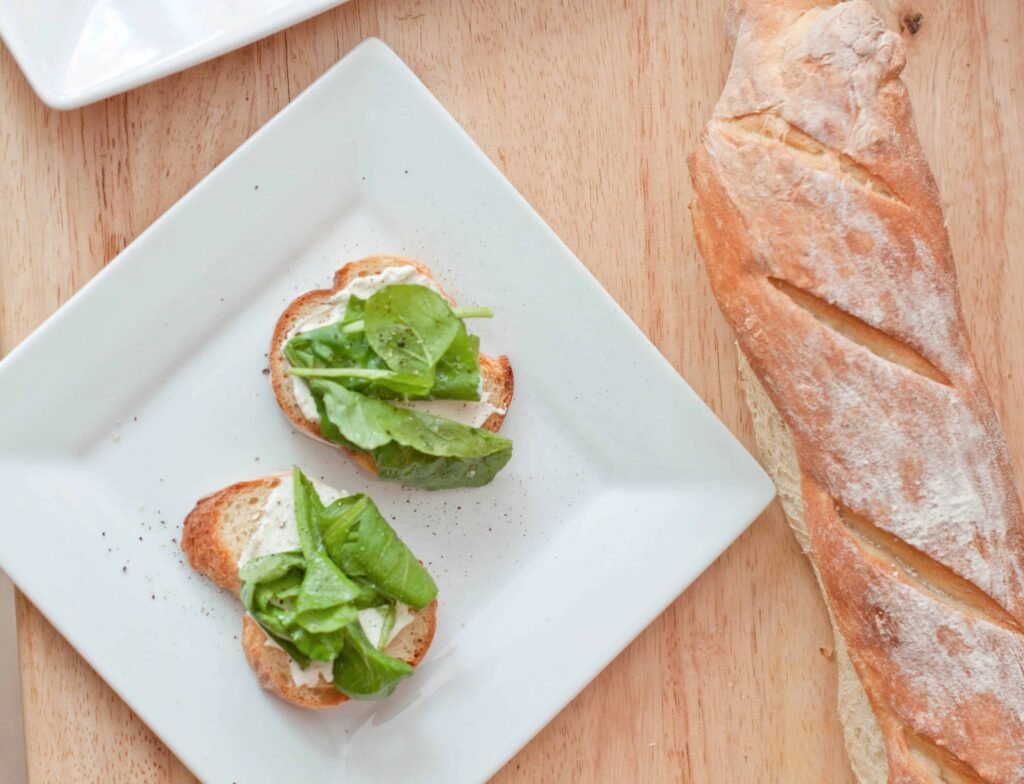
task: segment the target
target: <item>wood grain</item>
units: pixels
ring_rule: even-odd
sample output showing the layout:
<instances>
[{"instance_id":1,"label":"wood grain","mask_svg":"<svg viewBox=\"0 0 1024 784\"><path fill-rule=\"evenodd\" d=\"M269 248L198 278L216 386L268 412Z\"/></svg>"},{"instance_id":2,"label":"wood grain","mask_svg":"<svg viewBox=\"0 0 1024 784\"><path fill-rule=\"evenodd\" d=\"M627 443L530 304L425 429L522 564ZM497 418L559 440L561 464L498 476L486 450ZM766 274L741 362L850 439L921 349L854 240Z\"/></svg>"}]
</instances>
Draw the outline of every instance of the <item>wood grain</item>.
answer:
<instances>
[{"instance_id":1,"label":"wood grain","mask_svg":"<svg viewBox=\"0 0 1024 784\"><path fill-rule=\"evenodd\" d=\"M476 0L355 0L347 5L211 63L79 111L57 114L38 103L8 53L0 46L0 154L0 353L8 351L240 143L366 35L378 35L398 52L699 393L749 447L753 438L736 383L735 350L698 262L686 207L691 195L684 160L721 89L729 61L718 0L564 0L560 3ZM834 664L819 651L832 643L812 576L775 505L746 534L496 777L501 782L565 781L850 782L835 712ZM939 180L957 258L969 327L1018 466L1024 466L1024 345L1024 20L1020 0L885 0L884 11L892 27L920 12L919 32L904 32L910 59L906 74L926 152ZM192 777L22 597L18 609L28 762L31 781L186 782Z\"/></svg>"}]
</instances>

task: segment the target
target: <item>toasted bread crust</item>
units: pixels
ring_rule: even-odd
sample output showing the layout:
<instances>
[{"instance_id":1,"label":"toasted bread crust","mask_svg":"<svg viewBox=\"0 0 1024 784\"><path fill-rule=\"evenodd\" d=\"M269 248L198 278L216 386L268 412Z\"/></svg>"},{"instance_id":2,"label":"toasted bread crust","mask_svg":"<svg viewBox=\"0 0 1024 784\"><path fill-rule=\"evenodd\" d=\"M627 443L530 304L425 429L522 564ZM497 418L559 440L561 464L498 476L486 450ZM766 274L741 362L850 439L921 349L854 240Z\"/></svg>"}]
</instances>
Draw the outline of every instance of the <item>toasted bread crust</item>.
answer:
<instances>
[{"instance_id":1,"label":"toasted bread crust","mask_svg":"<svg viewBox=\"0 0 1024 784\"><path fill-rule=\"evenodd\" d=\"M292 680L288 654L281 649L267 644L269 639L265 632L253 618L247 614L243 619L243 631L242 644L247 659L262 687L289 702L301 707L320 708L331 707L347 702L349 698L322 680L315 686L298 685ZM436 629L436 601L418 613L415 621L407 627L385 648L385 652L416 667L422 660L430 646Z\"/></svg>"},{"instance_id":2,"label":"toasted bread crust","mask_svg":"<svg viewBox=\"0 0 1024 784\"><path fill-rule=\"evenodd\" d=\"M514 389L514 375L508 357L504 355L494 358L480 354L480 371L483 378L487 379L486 386L492 392L491 404L497 409L482 423L480 427L491 432L496 433L500 430L512 400Z\"/></svg>"},{"instance_id":3,"label":"toasted bread crust","mask_svg":"<svg viewBox=\"0 0 1024 784\"><path fill-rule=\"evenodd\" d=\"M324 438L317 422L311 421L304 416L294 395L289 374L289 365L282 350L292 329L357 278L376 274L390 267L412 266L425 277L435 280L429 269L418 261L395 256L374 256L347 263L335 273L333 289L323 289L306 292L290 303L279 318L273 332L269 354L271 383L275 397L282 410L295 427L313 438L338 448L363 469L376 475L377 467L371 455L351 450ZM514 376L507 356L491 357L480 354L480 369L484 388L489 392L489 401L496 409L480 427L493 432L499 432L514 393ZM442 295L454 306L455 301L438 285Z\"/></svg>"},{"instance_id":4,"label":"toasted bread crust","mask_svg":"<svg viewBox=\"0 0 1024 784\"><path fill-rule=\"evenodd\" d=\"M181 547L193 568L210 578L214 583L238 596L239 590L238 561L245 542L258 523L261 504L287 474L277 474L255 480L239 482L201 498L185 519L181 540ZM267 645L268 636L247 613L243 621L243 650L262 687L291 703L301 707L320 708L338 705L349 699L329 684L322 682L313 687L296 685L292 680L288 654L278 648ZM432 642L436 627L436 601L416 614L414 621L399 633L385 649L386 653L407 662L414 667L423 659ZM239 509L247 511L251 507L254 511L250 519L238 520Z\"/></svg>"},{"instance_id":5,"label":"toasted bread crust","mask_svg":"<svg viewBox=\"0 0 1024 784\"><path fill-rule=\"evenodd\" d=\"M228 508L240 496L247 493L264 500L280 481L279 476L268 476L260 479L235 483L200 499L184 521L181 544L192 568L210 578L216 585L239 595L238 562L239 554L221 534Z\"/></svg>"}]
</instances>

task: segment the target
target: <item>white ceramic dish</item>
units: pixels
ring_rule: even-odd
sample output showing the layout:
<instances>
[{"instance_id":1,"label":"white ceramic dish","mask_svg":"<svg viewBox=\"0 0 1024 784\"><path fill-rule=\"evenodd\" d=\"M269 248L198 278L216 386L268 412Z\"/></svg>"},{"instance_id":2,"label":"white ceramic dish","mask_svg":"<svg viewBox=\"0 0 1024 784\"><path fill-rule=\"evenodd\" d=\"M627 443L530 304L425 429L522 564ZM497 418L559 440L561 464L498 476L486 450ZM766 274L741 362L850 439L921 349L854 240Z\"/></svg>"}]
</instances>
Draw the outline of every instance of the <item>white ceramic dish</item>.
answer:
<instances>
[{"instance_id":1,"label":"white ceramic dish","mask_svg":"<svg viewBox=\"0 0 1024 784\"><path fill-rule=\"evenodd\" d=\"M46 104L57 109L73 109L185 69L245 45L341 4L344 0L3 0L0 4L0 33L35 91Z\"/></svg>"},{"instance_id":2,"label":"white ceramic dish","mask_svg":"<svg viewBox=\"0 0 1024 784\"><path fill-rule=\"evenodd\" d=\"M730 544L771 499L774 490L764 473L398 58L373 39L347 56L197 186L0 364L0 564L81 653L204 782L347 781L469 782L484 779L521 747ZM334 450L296 433L276 407L264 370L271 327L283 306L299 292L327 283L339 262L374 253L400 253L425 260L461 302L493 306L496 318L473 323L487 350L512 357L517 393L503 432L516 442L512 463L485 489L429 493L372 481ZM241 606L184 565L177 544L180 523L196 498L225 484L289 467L294 461L338 488L370 492L413 549L429 565L441 589L437 638L423 666L390 700L317 713L294 708L259 690L240 650Z\"/></svg>"}]
</instances>

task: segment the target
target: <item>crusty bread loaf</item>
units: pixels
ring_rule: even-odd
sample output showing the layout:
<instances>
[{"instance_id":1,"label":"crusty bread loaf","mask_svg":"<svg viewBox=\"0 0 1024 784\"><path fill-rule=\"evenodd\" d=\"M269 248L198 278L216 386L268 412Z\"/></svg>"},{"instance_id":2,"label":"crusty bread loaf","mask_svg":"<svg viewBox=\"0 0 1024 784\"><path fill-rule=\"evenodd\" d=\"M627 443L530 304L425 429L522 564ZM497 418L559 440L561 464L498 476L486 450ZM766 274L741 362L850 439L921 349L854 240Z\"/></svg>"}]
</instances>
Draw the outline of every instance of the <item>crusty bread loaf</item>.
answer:
<instances>
[{"instance_id":1,"label":"crusty bread loaf","mask_svg":"<svg viewBox=\"0 0 1024 784\"><path fill-rule=\"evenodd\" d=\"M746 385L759 443L790 519L822 585L836 630L840 680L840 711L855 774L861 782L1024 782L1024 518L1007 447L968 343L938 193L917 139L906 89L899 77L904 61L903 45L863 0L828 5L806 0L747 0L738 5L736 53L728 81L690 166L697 197L693 206L694 231L716 296L751 370Z\"/></svg>"},{"instance_id":2,"label":"crusty bread loaf","mask_svg":"<svg viewBox=\"0 0 1024 784\"><path fill-rule=\"evenodd\" d=\"M794 444L788 428L741 352L739 359L740 383L752 415L756 442L764 467L774 481L783 510L803 551L809 558L820 586L821 578L815 561L805 518L800 483L800 472ZM853 772L860 784L885 784L887 768L884 743L879 725L863 687L855 672L829 606L829 614L835 636L835 659L838 669L838 709Z\"/></svg>"},{"instance_id":3,"label":"crusty bread loaf","mask_svg":"<svg viewBox=\"0 0 1024 784\"><path fill-rule=\"evenodd\" d=\"M271 492L282 481L290 481L290 474L278 474L255 480L236 483L200 499L184 521L181 545L191 566L211 579L215 584L238 595L239 591L238 563L246 543L259 525L261 512ZM348 701L347 697L322 679L316 686L297 685L292 679L288 654L281 649L268 644L269 638L259 625L246 613L243 622L243 650L262 687L293 704L304 707L330 707ZM422 611L414 611L415 619L396 636L384 650L388 654L417 667L430 646L436 629L436 600Z\"/></svg>"},{"instance_id":4,"label":"crusty bread loaf","mask_svg":"<svg viewBox=\"0 0 1024 784\"><path fill-rule=\"evenodd\" d=\"M388 267L412 266L425 277L435 280L427 267L414 260L389 256L375 256L348 263L335 273L333 288L306 292L290 303L279 318L273 333L269 355L271 381L275 396L281 408L295 426L312 437L339 448L364 469L376 474L376 465L371 455L350 450L323 438L318 423L305 417L295 397L288 362L282 351L292 329L324 306L335 293L345 288L354 278L377 274ZM484 400L496 409L480 426L484 429L498 433L512 399L514 388L514 377L508 357L504 355L494 358L481 354L479 359ZM441 289L442 294L454 307L455 301Z\"/></svg>"}]
</instances>

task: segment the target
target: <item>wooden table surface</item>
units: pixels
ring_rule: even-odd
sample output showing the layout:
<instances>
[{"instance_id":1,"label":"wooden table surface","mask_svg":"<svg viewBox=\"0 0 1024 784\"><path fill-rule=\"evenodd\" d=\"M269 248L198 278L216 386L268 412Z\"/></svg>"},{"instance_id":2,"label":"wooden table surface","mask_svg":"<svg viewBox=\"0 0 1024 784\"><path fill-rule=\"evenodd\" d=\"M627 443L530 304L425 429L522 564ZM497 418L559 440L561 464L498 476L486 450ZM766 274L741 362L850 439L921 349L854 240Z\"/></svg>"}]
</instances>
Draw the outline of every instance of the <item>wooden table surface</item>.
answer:
<instances>
[{"instance_id":1,"label":"wooden table surface","mask_svg":"<svg viewBox=\"0 0 1024 784\"><path fill-rule=\"evenodd\" d=\"M0 45L0 354L8 351L261 125L363 38L377 35L395 49L731 429L751 447L750 423L737 390L735 349L710 294L691 236L685 158L721 89L729 62L720 0L564 0L558 4L530 0L355 0L347 5L205 65L78 111L57 113L39 103L5 49ZM831 644L826 617L809 569L774 504L750 530L497 776L499 782L567 781L851 782L835 712L834 664L819 650ZM884 0L883 14L895 29L907 16L924 15L915 35L903 25L909 60L906 73L923 142L941 187L974 343L1020 470L1024 460L1024 251L1024 4L1017 0ZM30 781L187 782L193 778L22 596L17 609Z\"/></svg>"}]
</instances>

